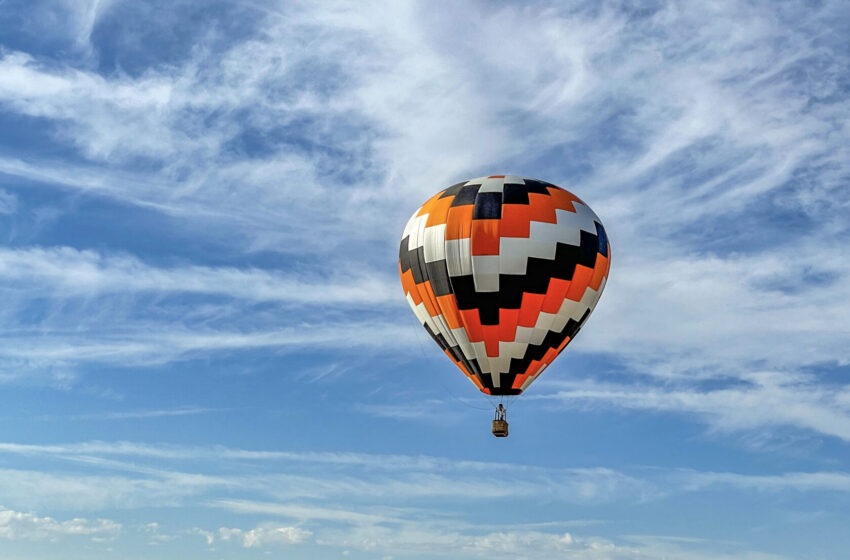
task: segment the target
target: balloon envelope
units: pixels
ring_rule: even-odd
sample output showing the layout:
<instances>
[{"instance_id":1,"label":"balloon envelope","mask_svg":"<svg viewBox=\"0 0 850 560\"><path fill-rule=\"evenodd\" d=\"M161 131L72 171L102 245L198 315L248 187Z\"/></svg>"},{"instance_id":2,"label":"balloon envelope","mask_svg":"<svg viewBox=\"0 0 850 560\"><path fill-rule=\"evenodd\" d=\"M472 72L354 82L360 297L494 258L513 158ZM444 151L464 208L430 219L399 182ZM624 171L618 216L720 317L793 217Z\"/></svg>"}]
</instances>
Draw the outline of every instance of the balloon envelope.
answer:
<instances>
[{"instance_id":1,"label":"balloon envelope","mask_svg":"<svg viewBox=\"0 0 850 560\"><path fill-rule=\"evenodd\" d=\"M610 263L610 245L600 220L588 206L571 193L550 183L508 175L494 175L458 183L436 194L417 209L405 227L400 248L400 275L406 298L420 322L449 357L482 392L491 395L517 395L527 388L578 333L597 303L606 282Z\"/></svg>"}]
</instances>

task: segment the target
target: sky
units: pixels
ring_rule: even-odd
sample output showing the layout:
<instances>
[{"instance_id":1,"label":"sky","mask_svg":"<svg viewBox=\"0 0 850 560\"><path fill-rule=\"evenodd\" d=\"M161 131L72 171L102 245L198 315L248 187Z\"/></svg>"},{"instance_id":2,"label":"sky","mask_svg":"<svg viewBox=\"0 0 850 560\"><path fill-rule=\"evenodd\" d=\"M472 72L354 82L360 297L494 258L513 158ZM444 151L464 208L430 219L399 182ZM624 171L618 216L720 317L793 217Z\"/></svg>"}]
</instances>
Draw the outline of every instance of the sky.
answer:
<instances>
[{"instance_id":1,"label":"sky","mask_svg":"<svg viewBox=\"0 0 850 560\"><path fill-rule=\"evenodd\" d=\"M850 47L848 1L554 2L0 0L0 540L0 560L292 558L315 559L823 560L845 558L850 545ZM538 178L567 188L588 203L605 224L614 256L609 280L597 308L576 340L509 410L511 437L496 440L489 434L492 407L432 343L407 306L398 277L398 242L409 215L433 193L468 178L505 173Z\"/></svg>"}]
</instances>

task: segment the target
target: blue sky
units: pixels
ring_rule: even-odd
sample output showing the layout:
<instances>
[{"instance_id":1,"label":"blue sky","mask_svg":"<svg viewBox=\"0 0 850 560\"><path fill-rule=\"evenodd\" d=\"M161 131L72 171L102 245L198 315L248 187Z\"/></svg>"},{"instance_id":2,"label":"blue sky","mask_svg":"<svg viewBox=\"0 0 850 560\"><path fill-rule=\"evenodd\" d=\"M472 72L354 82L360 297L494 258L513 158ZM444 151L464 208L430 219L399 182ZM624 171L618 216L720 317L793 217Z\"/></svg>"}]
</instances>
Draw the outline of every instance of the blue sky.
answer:
<instances>
[{"instance_id":1,"label":"blue sky","mask_svg":"<svg viewBox=\"0 0 850 560\"><path fill-rule=\"evenodd\" d=\"M755 560L843 558L850 549L850 254L850 34L850 6L844 1L770 3L602 2L131 2L124 0L0 0L0 560L190 558L432 559L505 558ZM605 293L583 332L510 411L511 437L499 441L489 434L490 405L437 349L407 307L397 276L397 242L409 214L434 192L459 181L494 172L537 177L571 189L605 222L615 257Z\"/></svg>"}]
</instances>

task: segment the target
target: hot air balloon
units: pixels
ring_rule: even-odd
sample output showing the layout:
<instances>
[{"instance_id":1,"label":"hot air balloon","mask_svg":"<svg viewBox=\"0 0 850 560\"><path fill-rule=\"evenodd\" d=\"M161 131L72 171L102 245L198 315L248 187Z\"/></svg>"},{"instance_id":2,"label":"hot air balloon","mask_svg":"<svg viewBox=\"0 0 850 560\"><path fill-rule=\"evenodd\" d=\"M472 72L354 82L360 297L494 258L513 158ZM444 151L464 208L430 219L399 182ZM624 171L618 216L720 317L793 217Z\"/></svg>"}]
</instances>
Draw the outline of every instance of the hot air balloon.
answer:
<instances>
[{"instance_id":1,"label":"hot air balloon","mask_svg":"<svg viewBox=\"0 0 850 560\"><path fill-rule=\"evenodd\" d=\"M501 397L521 394L577 335L596 305L605 286L610 264L610 245L600 219L585 203L568 191L547 182L510 175L493 175L460 182L437 193L414 212L403 232L399 255L400 276L407 302L424 328L466 377L488 396ZM507 421L498 418L493 423L494 436L507 436Z\"/></svg>"}]
</instances>

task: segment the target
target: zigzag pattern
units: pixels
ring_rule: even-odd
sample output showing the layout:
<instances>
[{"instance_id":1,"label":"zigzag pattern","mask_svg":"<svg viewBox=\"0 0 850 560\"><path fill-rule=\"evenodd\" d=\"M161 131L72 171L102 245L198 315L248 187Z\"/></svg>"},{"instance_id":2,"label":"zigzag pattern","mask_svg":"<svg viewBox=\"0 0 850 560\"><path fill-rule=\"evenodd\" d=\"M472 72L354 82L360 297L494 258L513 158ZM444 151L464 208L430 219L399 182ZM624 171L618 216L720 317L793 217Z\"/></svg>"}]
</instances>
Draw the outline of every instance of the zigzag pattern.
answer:
<instances>
[{"instance_id":1,"label":"zigzag pattern","mask_svg":"<svg viewBox=\"0 0 850 560\"><path fill-rule=\"evenodd\" d=\"M601 222L590 208L570 192L545 182L508 175L495 175L458 183L438 193L419 208L407 223L402 237L399 256L400 275L408 303L431 336L460 369L487 395L520 394L574 338L599 300L610 268L610 245Z\"/></svg>"}]
</instances>

